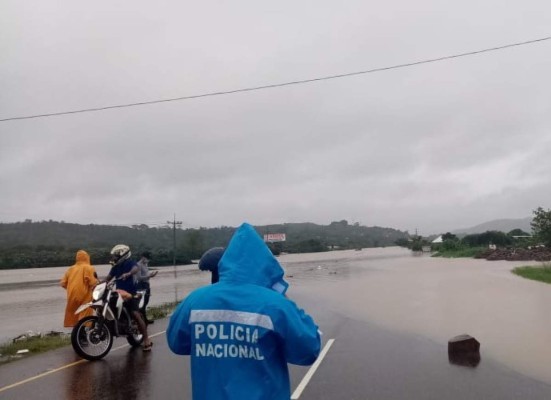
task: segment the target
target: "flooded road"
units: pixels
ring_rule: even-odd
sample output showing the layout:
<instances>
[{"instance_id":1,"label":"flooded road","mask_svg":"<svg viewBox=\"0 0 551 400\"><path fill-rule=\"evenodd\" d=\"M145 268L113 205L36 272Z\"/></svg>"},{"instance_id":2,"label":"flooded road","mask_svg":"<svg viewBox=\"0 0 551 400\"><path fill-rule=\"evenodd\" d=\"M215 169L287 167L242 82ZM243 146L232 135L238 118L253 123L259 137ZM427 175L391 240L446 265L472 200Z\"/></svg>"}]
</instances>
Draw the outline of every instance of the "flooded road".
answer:
<instances>
[{"instance_id":1,"label":"flooded road","mask_svg":"<svg viewBox=\"0 0 551 400\"><path fill-rule=\"evenodd\" d=\"M317 306L328 309L355 321L362 321L382 328L426 338L443 348L451 337L464 333L472 335L481 342L482 364L486 356L498 361L508 368L551 384L551 371L547 366L551 353L548 343L551 338L551 318L547 310L551 300L551 286L522 279L509 272L514 266L528 264L466 259L453 260L412 256L408 250L394 248L308 254L283 255L279 259L286 270L287 278L291 285L289 294L292 298L294 290L315 301ZM66 268L49 268L33 270L0 271L0 313L3 323L0 329L0 341L5 341L29 330L40 331L61 330L65 303L65 291L56 285ZM210 273L199 272L196 265L190 265L165 268L152 281L152 305L183 298L192 288L210 283ZM98 274L105 277L110 266L97 266Z\"/></svg>"},{"instance_id":2,"label":"flooded road","mask_svg":"<svg viewBox=\"0 0 551 400\"><path fill-rule=\"evenodd\" d=\"M352 318L370 322L390 330L423 336L443 345L452 337L466 333L476 338L481 344L482 357L488 356L516 371L551 384L551 370L548 365L551 358L551 314L548 309L551 302L551 285L525 279L510 273L511 269L517 266L538 263L476 260L472 259L443 259L424 256L412 257L408 252L400 255L401 249L374 249L372 258L368 249L358 252L349 252L345 262L341 263L330 259L320 259L308 277L299 272L296 277L301 283L301 291L312 296L319 295L320 300L334 311Z\"/></svg>"}]
</instances>

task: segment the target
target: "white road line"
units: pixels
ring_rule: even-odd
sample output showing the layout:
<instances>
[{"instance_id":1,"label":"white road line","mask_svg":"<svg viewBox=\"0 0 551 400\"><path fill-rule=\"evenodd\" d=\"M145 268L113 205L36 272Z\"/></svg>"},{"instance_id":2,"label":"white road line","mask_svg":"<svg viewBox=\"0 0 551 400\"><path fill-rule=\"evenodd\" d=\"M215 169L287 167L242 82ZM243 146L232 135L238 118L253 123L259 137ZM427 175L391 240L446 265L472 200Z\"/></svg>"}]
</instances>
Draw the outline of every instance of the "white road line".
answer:
<instances>
[{"instance_id":1,"label":"white road line","mask_svg":"<svg viewBox=\"0 0 551 400\"><path fill-rule=\"evenodd\" d=\"M290 400L297 400L300 396L321 363L333 343L335 339L329 339L320 354L315 363L311 367L293 393ZM22 385L60 371L80 364L86 362L86 360L82 359L77 361L37 375L21 381L0 388L0 392ZM111 351L116 351L129 346L128 344L113 348ZM149 337L156 337L166 332L165 330L151 335Z\"/></svg>"},{"instance_id":2,"label":"white road line","mask_svg":"<svg viewBox=\"0 0 551 400\"><path fill-rule=\"evenodd\" d=\"M67 364L63 366L40 374L21 381L15 383L10 385L5 386L0 388L0 392L10 389L35 380L46 376L60 371L64 369L69 368L82 363L86 362L86 360L82 359L81 360L68 364Z\"/></svg>"},{"instance_id":3,"label":"white road line","mask_svg":"<svg viewBox=\"0 0 551 400\"><path fill-rule=\"evenodd\" d=\"M60 371L86 362L88 361L84 359L82 359L75 362L70 363L55 369L44 372L37 375L15 383L0 388L0 393L7 390L30 382ZM110 351L115 351L119 350L123 348L129 347L129 344L125 344L112 349ZM158 336L166 332L167 331L162 331L157 333L150 335L149 334L150 338Z\"/></svg>"},{"instance_id":4,"label":"white road line","mask_svg":"<svg viewBox=\"0 0 551 400\"><path fill-rule=\"evenodd\" d=\"M318 357L316 361L311 367L306 374L291 396L291 400L297 400L300 396L321 363L335 339L329 339Z\"/></svg>"}]
</instances>

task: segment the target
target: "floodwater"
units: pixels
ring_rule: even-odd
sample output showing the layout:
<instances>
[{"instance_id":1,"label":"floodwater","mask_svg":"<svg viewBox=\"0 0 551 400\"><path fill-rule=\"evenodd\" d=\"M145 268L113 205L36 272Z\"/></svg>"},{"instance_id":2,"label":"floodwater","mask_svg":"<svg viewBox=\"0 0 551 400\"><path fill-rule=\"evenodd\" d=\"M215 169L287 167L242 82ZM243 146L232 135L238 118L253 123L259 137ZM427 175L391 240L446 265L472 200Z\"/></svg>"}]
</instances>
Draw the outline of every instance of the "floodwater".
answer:
<instances>
[{"instance_id":1,"label":"floodwater","mask_svg":"<svg viewBox=\"0 0 551 400\"><path fill-rule=\"evenodd\" d=\"M43 268L0 271L0 317L2 322L0 330L0 344L29 331L46 333L52 331L69 333L72 328L63 328L63 323L66 301L66 291L59 286L59 281L68 267L56 267L52 268ZM149 304L153 306L168 302L179 301L195 288L210 283L210 273L199 271L196 265L182 265L175 268L171 266L161 268L157 276L151 279L152 293ZM110 265L100 265L95 267L99 277L105 277L110 269Z\"/></svg>"},{"instance_id":2,"label":"floodwater","mask_svg":"<svg viewBox=\"0 0 551 400\"><path fill-rule=\"evenodd\" d=\"M551 302L551 285L525 279L510 272L514 267L524 265L538 265L538 262L525 262L492 261L469 259L445 259L422 256L412 256L410 252L400 249L390 248L386 249L367 249L357 252L342 252L342 258L333 259L329 253L316 261L318 265L308 272L308 268L296 274L296 279L302 282L301 292L311 296L316 296L333 311L355 319L371 322L387 329L423 336L445 346L450 338L465 333L475 337L481 344L480 348L482 359L489 357L520 373L551 384L551 369L548 364L551 359L551 314L548 309Z\"/></svg>"},{"instance_id":3,"label":"floodwater","mask_svg":"<svg viewBox=\"0 0 551 400\"><path fill-rule=\"evenodd\" d=\"M422 336L445 346L450 338L465 333L475 337L481 344L482 364L485 357L489 357L520 373L551 384L551 370L547 367L551 356L551 316L548 310L551 299L551 286L517 277L509 271L516 266L530 264L526 262L489 261L469 259L444 259L413 255L410 251L398 248L356 250L321 253L282 255L279 259L286 271L286 278L291 285L288 294L293 298L293 287L300 287L300 291L331 310L356 320L369 322L391 330ZM70 331L62 328L65 303L65 292L57 283L67 268L52 268L0 271L0 316L2 320L0 331L0 343L27 331ZM152 290L151 305L183 299L193 288L210 283L210 273L198 271L196 264L164 268L151 282ZM110 266L96 266L99 277L107 275Z\"/></svg>"}]
</instances>

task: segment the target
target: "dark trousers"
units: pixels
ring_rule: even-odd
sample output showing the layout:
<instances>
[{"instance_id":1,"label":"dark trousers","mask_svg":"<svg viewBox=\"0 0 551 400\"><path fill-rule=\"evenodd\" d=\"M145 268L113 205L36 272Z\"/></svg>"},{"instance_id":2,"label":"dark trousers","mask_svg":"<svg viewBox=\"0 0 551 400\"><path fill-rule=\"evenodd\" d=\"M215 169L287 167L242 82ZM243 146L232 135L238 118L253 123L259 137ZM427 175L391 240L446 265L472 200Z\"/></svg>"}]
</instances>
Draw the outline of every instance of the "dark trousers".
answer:
<instances>
[{"instance_id":1,"label":"dark trousers","mask_svg":"<svg viewBox=\"0 0 551 400\"><path fill-rule=\"evenodd\" d=\"M144 297L144 303L143 307L140 311L145 315L146 308L149 302L151 291L149 282L139 282L137 286L138 286L138 290L144 290L146 291Z\"/></svg>"}]
</instances>

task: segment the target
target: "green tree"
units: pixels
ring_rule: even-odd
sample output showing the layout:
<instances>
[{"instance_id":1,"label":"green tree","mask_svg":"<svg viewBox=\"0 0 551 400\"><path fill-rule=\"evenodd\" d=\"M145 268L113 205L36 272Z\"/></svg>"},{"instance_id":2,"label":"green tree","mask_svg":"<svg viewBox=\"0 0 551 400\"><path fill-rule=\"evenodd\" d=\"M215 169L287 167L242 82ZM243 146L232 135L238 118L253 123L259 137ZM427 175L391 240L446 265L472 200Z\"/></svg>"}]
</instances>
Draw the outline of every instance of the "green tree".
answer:
<instances>
[{"instance_id":1,"label":"green tree","mask_svg":"<svg viewBox=\"0 0 551 400\"><path fill-rule=\"evenodd\" d=\"M189 253L192 258L199 258L203 251L203 247L204 247L201 233L199 230L191 229L187 233L187 243L186 243Z\"/></svg>"},{"instance_id":2,"label":"green tree","mask_svg":"<svg viewBox=\"0 0 551 400\"><path fill-rule=\"evenodd\" d=\"M409 243L408 239L406 238L400 238L395 241L395 243L396 245L402 247L408 247Z\"/></svg>"},{"instance_id":3,"label":"green tree","mask_svg":"<svg viewBox=\"0 0 551 400\"><path fill-rule=\"evenodd\" d=\"M449 232L446 233L442 235L442 239L443 241L450 240L457 240L457 236L456 235Z\"/></svg>"},{"instance_id":4,"label":"green tree","mask_svg":"<svg viewBox=\"0 0 551 400\"><path fill-rule=\"evenodd\" d=\"M423 246L429 245L429 242L421 236L412 236L412 241L410 245L412 247L410 247L412 251L422 251Z\"/></svg>"},{"instance_id":5,"label":"green tree","mask_svg":"<svg viewBox=\"0 0 551 400\"><path fill-rule=\"evenodd\" d=\"M512 242L512 238L504 233L499 231L487 231L480 234L473 234L465 236L461 241L464 245L472 247L487 246L490 244L494 244L500 246L509 246Z\"/></svg>"},{"instance_id":6,"label":"green tree","mask_svg":"<svg viewBox=\"0 0 551 400\"><path fill-rule=\"evenodd\" d=\"M152 266L168 266L173 264L174 231L171 226L149 227L145 224L136 224L132 227L90 224L86 225L52 221L33 221L29 219L24 222L8 223L0 223L0 269L60 266L73 265L76 250L83 249L89 252L93 264L106 264L110 258L109 251L116 243L123 243L130 246L135 257L145 250L152 252ZM273 252L296 252L327 251L332 248L344 249L363 248L378 246L389 246L401 239L401 243L407 245L409 234L392 228L362 226L356 223L350 224L345 220L333 222L327 226L310 223L290 223L261 226L255 227L261 235L267 233L286 233L287 240L271 246ZM206 250L212 247L226 247L236 228L224 226L213 228L176 229L176 263L186 264L199 257Z\"/></svg>"},{"instance_id":7,"label":"green tree","mask_svg":"<svg viewBox=\"0 0 551 400\"><path fill-rule=\"evenodd\" d=\"M507 233L507 235L512 236L529 236L529 233L525 232L521 229L520 228L516 228Z\"/></svg>"},{"instance_id":8,"label":"green tree","mask_svg":"<svg viewBox=\"0 0 551 400\"><path fill-rule=\"evenodd\" d=\"M551 210L545 210L539 206L537 209L533 211L534 216L531 225L534 235L537 239L547 246L551 246Z\"/></svg>"}]
</instances>

